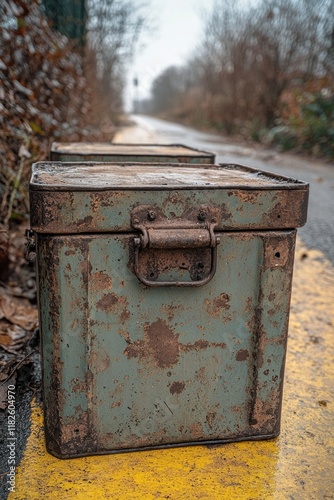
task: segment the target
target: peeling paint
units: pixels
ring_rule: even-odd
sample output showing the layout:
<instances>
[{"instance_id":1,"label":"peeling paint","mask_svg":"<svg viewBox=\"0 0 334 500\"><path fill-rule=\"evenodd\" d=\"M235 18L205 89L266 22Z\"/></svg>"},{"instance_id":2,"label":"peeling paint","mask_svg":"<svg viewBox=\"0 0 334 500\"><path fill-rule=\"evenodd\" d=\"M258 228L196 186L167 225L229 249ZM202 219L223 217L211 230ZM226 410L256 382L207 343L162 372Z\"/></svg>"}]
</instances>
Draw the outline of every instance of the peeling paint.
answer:
<instances>
[{"instance_id":1,"label":"peeling paint","mask_svg":"<svg viewBox=\"0 0 334 500\"><path fill-rule=\"evenodd\" d=\"M183 382L173 382L170 387L170 389L169 389L171 394L179 394L183 391L185 387L185 383Z\"/></svg>"},{"instance_id":2,"label":"peeling paint","mask_svg":"<svg viewBox=\"0 0 334 500\"><path fill-rule=\"evenodd\" d=\"M249 354L248 350L244 349L240 349L236 354L236 361L244 361L248 359L249 358Z\"/></svg>"},{"instance_id":3,"label":"peeling paint","mask_svg":"<svg viewBox=\"0 0 334 500\"><path fill-rule=\"evenodd\" d=\"M165 321L161 320L158 320L152 324L146 323L144 327L144 339L135 342L127 346L125 353L129 359L138 357L143 362L147 359L151 358L156 365L161 368L171 367L177 363L179 355L178 335L171 329Z\"/></svg>"}]
</instances>

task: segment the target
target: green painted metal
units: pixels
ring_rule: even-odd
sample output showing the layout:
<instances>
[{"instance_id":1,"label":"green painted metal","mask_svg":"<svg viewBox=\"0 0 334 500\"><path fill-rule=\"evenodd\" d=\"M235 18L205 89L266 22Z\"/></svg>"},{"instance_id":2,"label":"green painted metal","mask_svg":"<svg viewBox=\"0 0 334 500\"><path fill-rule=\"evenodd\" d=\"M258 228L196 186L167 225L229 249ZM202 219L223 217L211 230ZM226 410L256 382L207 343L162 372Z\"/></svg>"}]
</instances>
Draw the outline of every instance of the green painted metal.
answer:
<instances>
[{"instance_id":1,"label":"green painted metal","mask_svg":"<svg viewBox=\"0 0 334 500\"><path fill-rule=\"evenodd\" d=\"M203 164L214 164L215 160L215 156L213 153L202 151L180 144L132 144L87 142L73 143L62 143L56 142L51 145L50 155L51 161L70 162L141 162L178 163Z\"/></svg>"},{"instance_id":2,"label":"green painted metal","mask_svg":"<svg viewBox=\"0 0 334 500\"><path fill-rule=\"evenodd\" d=\"M30 186L31 210L31 228L39 233L52 233L56 234L119 231L132 231L129 213L136 205L142 205L164 207L165 212L175 218L181 215L187 207L199 207L203 204L215 207L219 210L217 230L282 229L300 227L305 225L308 199L308 186L304 183L267 174L261 178L256 170L228 165L203 169L193 168L188 165L141 164L102 164L36 163Z\"/></svg>"},{"instance_id":3,"label":"green painted metal","mask_svg":"<svg viewBox=\"0 0 334 500\"><path fill-rule=\"evenodd\" d=\"M296 227L305 223L308 187L303 183L252 171L242 168L214 167L180 168L178 189L166 166L163 176L168 185L156 187L152 180L149 191L140 177L141 167L132 165L128 170L136 173L122 190L117 166L102 167L118 173L108 178L108 186L84 180L81 188L76 175L87 173L85 164L69 173L67 165L59 173L37 163L31 183L33 229L37 232L37 250L44 378L45 424L48 451L57 456L64 457L203 442L213 443L247 439L269 439L279 434L294 249ZM150 265L158 270L155 279L199 279L193 273L194 262L205 269L209 248L182 249L185 234L198 230L205 205L213 208L212 221L217 216L215 236L220 238L217 256L217 269L213 278L204 286L182 288L175 286L156 289L142 284L134 274L134 244L138 234L134 217L140 218L142 202L151 222L138 222L144 226L165 225L180 232L180 248L141 248L142 267L150 274ZM153 220L153 208L167 217ZM198 208L200 215L195 226L191 219ZM155 182L161 182L161 173L156 173ZM189 178L192 189L181 178ZM206 186L209 174L211 187Z\"/></svg>"}]
</instances>

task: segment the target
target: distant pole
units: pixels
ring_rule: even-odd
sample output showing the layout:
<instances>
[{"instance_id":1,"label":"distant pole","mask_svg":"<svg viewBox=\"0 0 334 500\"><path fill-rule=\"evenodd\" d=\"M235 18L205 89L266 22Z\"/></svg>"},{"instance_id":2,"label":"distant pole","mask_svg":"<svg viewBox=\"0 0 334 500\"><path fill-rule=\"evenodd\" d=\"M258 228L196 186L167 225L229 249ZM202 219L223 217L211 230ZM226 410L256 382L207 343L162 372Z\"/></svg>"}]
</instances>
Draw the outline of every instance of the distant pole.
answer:
<instances>
[{"instance_id":1,"label":"distant pole","mask_svg":"<svg viewBox=\"0 0 334 500\"><path fill-rule=\"evenodd\" d=\"M139 110L139 87L138 89L139 84L137 76L133 79L133 84L135 88L134 108L134 113L137 114Z\"/></svg>"}]
</instances>

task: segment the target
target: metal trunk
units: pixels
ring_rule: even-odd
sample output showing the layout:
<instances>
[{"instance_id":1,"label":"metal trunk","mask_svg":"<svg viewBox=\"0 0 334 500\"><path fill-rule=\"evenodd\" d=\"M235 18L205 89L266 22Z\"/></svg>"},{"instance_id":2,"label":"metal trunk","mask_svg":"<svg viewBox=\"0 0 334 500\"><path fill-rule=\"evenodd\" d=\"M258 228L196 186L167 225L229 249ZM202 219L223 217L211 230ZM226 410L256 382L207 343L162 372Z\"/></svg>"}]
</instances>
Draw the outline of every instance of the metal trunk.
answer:
<instances>
[{"instance_id":1,"label":"metal trunk","mask_svg":"<svg viewBox=\"0 0 334 500\"><path fill-rule=\"evenodd\" d=\"M73 143L56 143L52 143L50 155L52 161L71 162L87 162L91 161L100 162L143 162L176 163L207 164L214 164L215 160L215 155L206 151L202 151L179 144L160 145L152 144L140 144L92 143L87 142Z\"/></svg>"},{"instance_id":2,"label":"metal trunk","mask_svg":"<svg viewBox=\"0 0 334 500\"><path fill-rule=\"evenodd\" d=\"M66 164L55 169L51 163L39 163L34 166L31 184L31 227L37 234L39 296L43 357L45 427L48 450L58 458L166 446L271 438L279 434L283 381L296 228L305 224L308 198L308 184L235 165L208 166L162 165Z\"/></svg>"}]
</instances>

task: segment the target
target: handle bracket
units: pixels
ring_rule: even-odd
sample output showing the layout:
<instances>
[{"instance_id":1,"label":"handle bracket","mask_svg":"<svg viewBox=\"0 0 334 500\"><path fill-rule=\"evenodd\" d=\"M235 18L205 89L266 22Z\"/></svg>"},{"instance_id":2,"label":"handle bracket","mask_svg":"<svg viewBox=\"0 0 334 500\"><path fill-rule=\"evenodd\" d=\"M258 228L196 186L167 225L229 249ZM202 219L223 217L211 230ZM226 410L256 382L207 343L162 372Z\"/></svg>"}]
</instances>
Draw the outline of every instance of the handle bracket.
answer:
<instances>
[{"instance_id":1,"label":"handle bracket","mask_svg":"<svg viewBox=\"0 0 334 500\"><path fill-rule=\"evenodd\" d=\"M131 214L131 222L133 227L141 233L134 238L134 271L140 282L151 287L197 287L202 286L209 282L215 274L217 266L217 247L220 242L219 236L215 235L214 230L218 223L217 210L204 206L189 210L180 217L173 217L167 218L157 207L147 206L138 206ZM193 276L191 281L177 280L168 281L148 278L149 272L141 262L141 253L155 248L159 252L174 250L187 252L192 249L202 249L206 253L210 248L210 261L209 270L206 276L194 280Z\"/></svg>"}]
</instances>

